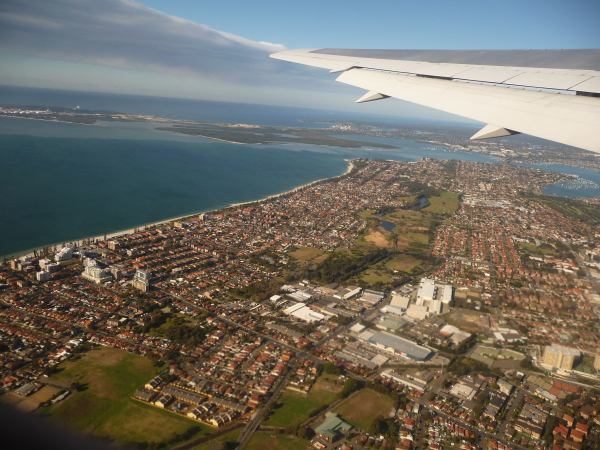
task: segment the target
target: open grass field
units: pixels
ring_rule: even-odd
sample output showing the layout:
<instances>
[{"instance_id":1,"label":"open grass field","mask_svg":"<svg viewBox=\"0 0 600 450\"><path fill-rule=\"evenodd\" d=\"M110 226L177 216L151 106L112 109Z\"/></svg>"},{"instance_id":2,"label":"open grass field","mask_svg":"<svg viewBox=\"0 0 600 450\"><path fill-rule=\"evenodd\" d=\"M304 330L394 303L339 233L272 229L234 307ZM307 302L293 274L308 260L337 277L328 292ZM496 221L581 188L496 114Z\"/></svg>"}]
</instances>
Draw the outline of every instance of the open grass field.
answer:
<instances>
[{"instance_id":1,"label":"open grass field","mask_svg":"<svg viewBox=\"0 0 600 450\"><path fill-rule=\"evenodd\" d=\"M445 191L442 191L439 197L428 197L429 205L421 210L425 212L443 214L448 214L450 215L455 213L459 206L459 196L457 193Z\"/></svg>"},{"instance_id":2,"label":"open grass field","mask_svg":"<svg viewBox=\"0 0 600 450\"><path fill-rule=\"evenodd\" d=\"M307 247L302 247L290 253L290 256L299 261L309 261L321 256L324 252L324 250Z\"/></svg>"},{"instance_id":3,"label":"open grass field","mask_svg":"<svg viewBox=\"0 0 600 450\"><path fill-rule=\"evenodd\" d=\"M262 423L267 426L286 427L298 425L308 418L309 412L314 409L323 405L332 403L342 389L343 385L337 376L327 375L321 375L307 394L285 390L276 403L277 406L272 415Z\"/></svg>"},{"instance_id":4,"label":"open grass field","mask_svg":"<svg viewBox=\"0 0 600 450\"><path fill-rule=\"evenodd\" d=\"M362 218L367 220L375 217L373 215L375 212L375 210L371 210L367 209L368 210L364 210L358 213L358 216Z\"/></svg>"},{"instance_id":5,"label":"open grass field","mask_svg":"<svg viewBox=\"0 0 600 450\"><path fill-rule=\"evenodd\" d=\"M381 394L369 389L364 389L334 410L334 411L342 416L342 418L351 424L357 429L366 430L371 423L373 419L379 415L387 416L393 405L392 399L385 395Z\"/></svg>"},{"instance_id":6,"label":"open grass field","mask_svg":"<svg viewBox=\"0 0 600 450\"><path fill-rule=\"evenodd\" d=\"M384 272L376 270L367 270L362 274L361 278L366 282L372 284L379 282L388 283L394 280Z\"/></svg>"},{"instance_id":7,"label":"open grass field","mask_svg":"<svg viewBox=\"0 0 600 450\"><path fill-rule=\"evenodd\" d=\"M192 448L192 450L209 450L215 443L219 443L222 445L229 441L230 442L236 441L243 429L242 428L238 428L226 434L213 439L209 441L199 445Z\"/></svg>"},{"instance_id":8,"label":"open grass field","mask_svg":"<svg viewBox=\"0 0 600 450\"><path fill-rule=\"evenodd\" d=\"M130 396L156 374L156 369L148 359L116 349L108 348L98 348L85 353L77 361L68 361L59 365L59 372L50 379L69 384L74 381L81 383L85 389L74 393L64 401L43 409L43 413L50 416L55 420L76 430L107 438L118 443L135 442L163 442L170 439L176 434L182 434L194 425L204 432L212 429L184 417L131 399Z\"/></svg>"},{"instance_id":9,"label":"open grass field","mask_svg":"<svg viewBox=\"0 0 600 450\"><path fill-rule=\"evenodd\" d=\"M424 247L428 245L429 241L429 227L431 220L428 215L418 210L400 210L382 217L385 220L391 222L397 225L393 232L396 237L396 249L403 250L413 247Z\"/></svg>"},{"instance_id":10,"label":"open grass field","mask_svg":"<svg viewBox=\"0 0 600 450\"><path fill-rule=\"evenodd\" d=\"M413 257L415 256L401 254L396 256L385 264L388 269L401 271L408 272L422 263L420 259Z\"/></svg>"},{"instance_id":11,"label":"open grass field","mask_svg":"<svg viewBox=\"0 0 600 450\"><path fill-rule=\"evenodd\" d=\"M522 249L530 252L531 253L545 255L550 255L554 256L558 254L556 250L548 248L544 248L538 247L532 244L522 243L524 242L517 242L518 246Z\"/></svg>"},{"instance_id":12,"label":"open grass field","mask_svg":"<svg viewBox=\"0 0 600 450\"><path fill-rule=\"evenodd\" d=\"M300 439L292 436L267 433L255 433L245 447L245 450L307 450L313 448L309 441Z\"/></svg>"}]
</instances>

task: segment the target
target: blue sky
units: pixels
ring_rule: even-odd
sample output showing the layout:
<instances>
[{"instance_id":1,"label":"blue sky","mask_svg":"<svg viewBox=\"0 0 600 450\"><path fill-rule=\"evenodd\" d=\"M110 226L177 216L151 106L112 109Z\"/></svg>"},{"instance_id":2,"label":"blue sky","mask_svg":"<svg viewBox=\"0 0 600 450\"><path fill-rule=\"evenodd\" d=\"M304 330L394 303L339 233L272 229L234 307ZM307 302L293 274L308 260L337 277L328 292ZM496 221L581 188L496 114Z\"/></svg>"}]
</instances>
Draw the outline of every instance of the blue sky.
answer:
<instances>
[{"instance_id":1,"label":"blue sky","mask_svg":"<svg viewBox=\"0 0 600 450\"><path fill-rule=\"evenodd\" d=\"M534 49L557 48L598 48L600 44L600 2L596 0L498 0L373 0L368 2L353 0L314 0L292 1L263 0L259 2L226 0L219 2L184 0L142 0L141 3L168 14L187 18L220 30L240 35L253 40L283 43L288 48L318 47L345 48L438 49Z\"/></svg>"},{"instance_id":2,"label":"blue sky","mask_svg":"<svg viewBox=\"0 0 600 450\"><path fill-rule=\"evenodd\" d=\"M353 104L362 91L334 82L335 76L321 70L268 59L267 54L287 48L320 47L426 49L600 48L600 0L504 0L500 2L488 0L357 1L349 0L260 1L140 0L3 0L0 4L0 84L256 103L441 118L447 115L396 100L360 105Z\"/></svg>"}]
</instances>

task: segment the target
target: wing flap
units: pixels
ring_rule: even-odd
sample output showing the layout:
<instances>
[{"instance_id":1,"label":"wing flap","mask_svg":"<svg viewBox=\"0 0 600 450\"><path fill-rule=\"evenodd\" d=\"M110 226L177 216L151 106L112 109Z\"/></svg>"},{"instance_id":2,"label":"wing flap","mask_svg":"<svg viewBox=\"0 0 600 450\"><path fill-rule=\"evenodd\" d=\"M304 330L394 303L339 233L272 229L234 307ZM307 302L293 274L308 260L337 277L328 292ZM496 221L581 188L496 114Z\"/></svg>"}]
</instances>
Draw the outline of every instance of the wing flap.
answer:
<instances>
[{"instance_id":1,"label":"wing flap","mask_svg":"<svg viewBox=\"0 0 600 450\"><path fill-rule=\"evenodd\" d=\"M508 88L421 77L414 77L392 73L387 73L361 69L352 69L338 76L338 81L368 90L441 110L487 123L496 124L500 127L582 148L600 153L600 141L597 137L600 133L600 103L596 98Z\"/></svg>"},{"instance_id":2,"label":"wing flap","mask_svg":"<svg viewBox=\"0 0 600 450\"><path fill-rule=\"evenodd\" d=\"M272 54L273 58L329 69L333 72L343 72L337 80L372 92L358 99L362 102L391 96L480 121L508 130L529 134L600 153L600 56L600 49L585 50L477 51L301 49Z\"/></svg>"}]
</instances>

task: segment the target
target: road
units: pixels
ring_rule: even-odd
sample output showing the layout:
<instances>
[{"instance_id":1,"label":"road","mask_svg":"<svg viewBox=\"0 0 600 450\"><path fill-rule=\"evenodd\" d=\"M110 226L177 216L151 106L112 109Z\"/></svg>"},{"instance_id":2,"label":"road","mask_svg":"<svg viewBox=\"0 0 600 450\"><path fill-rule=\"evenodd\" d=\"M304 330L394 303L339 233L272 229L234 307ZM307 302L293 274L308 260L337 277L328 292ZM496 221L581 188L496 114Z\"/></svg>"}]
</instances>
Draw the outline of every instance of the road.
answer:
<instances>
[{"instance_id":1,"label":"road","mask_svg":"<svg viewBox=\"0 0 600 450\"><path fill-rule=\"evenodd\" d=\"M265 405L258 408L255 412L245 428L239 436L237 441L239 450L241 450L248 441L259 425L265 415L269 410L270 405L277 399L280 392L286 386L289 379L297 371L300 361L297 357L293 364L289 369L286 375L280 379L273 391L270 398Z\"/></svg>"}]
</instances>

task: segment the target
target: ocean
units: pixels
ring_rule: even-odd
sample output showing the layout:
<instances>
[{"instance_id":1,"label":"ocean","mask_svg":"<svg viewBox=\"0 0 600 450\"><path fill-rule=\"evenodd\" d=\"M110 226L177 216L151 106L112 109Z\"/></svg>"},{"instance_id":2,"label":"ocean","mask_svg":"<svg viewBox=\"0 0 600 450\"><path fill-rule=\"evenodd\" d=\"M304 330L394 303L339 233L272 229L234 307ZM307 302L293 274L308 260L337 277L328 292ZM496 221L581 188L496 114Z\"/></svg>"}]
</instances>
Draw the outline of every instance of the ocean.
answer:
<instances>
[{"instance_id":1,"label":"ocean","mask_svg":"<svg viewBox=\"0 0 600 450\"><path fill-rule=\"evenodd\" d=\"M342 174L348 167L347 158L362 157L414 161L424 157L496 162L496 157L466 152L454 152L444 147L401 140L358 136L354 138L374 142L373 148L359 150L335 147L304 145L241 145L156 130L157 124L137 123L101 123L94 126L13 118L0 118L0 255L17 255L32 249L110 233L180 216L222 208L230 204L251 201L286 191L309 182ZM18 88L0 87L0 104L16 104L38 106L68 106L203 121L288 126L315 126L300 120L326 120L339 113L301 109L173 99L168 99ZM376 148L378 141L402 146L400 151L381 151ZM382 121L380 117L347 115L344 119ZM567 187L562 190L578 195L576 187ZM600 196L600 190L592 190L596 194L582 196Z\"/></svg>"}]
</instances>

